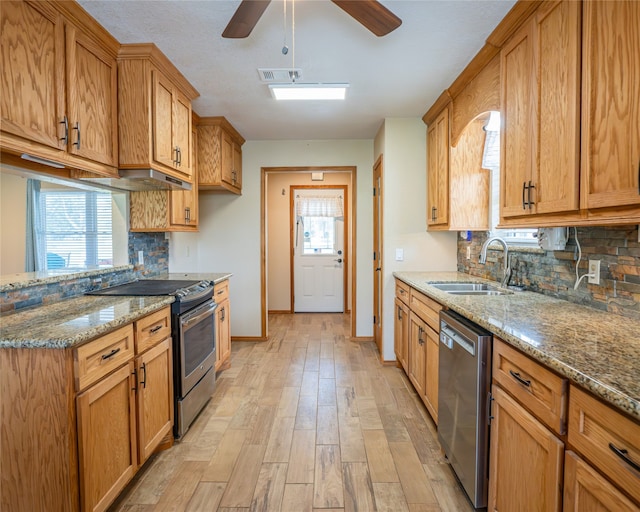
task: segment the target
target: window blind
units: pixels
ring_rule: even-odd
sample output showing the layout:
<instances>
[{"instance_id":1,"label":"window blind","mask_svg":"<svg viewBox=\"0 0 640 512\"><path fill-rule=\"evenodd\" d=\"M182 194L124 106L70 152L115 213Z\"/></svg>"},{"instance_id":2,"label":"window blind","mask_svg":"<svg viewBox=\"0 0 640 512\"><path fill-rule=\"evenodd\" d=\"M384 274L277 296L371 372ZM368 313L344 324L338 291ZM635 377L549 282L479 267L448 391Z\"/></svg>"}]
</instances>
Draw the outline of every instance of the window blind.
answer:
<instances>
[{"instance_id":1,"label":"window blind","mask_svg":"<svg viewBox=\"0 0 640 512\"><path fill-rule=\"evenodd\" d=\"M90 191L42 190L40 194L40 213L43 220L38 235L43 242L45 249L48 269L68 267L79 267L111 265L113 261L112 240L112 200L110 194Z\"/></svg>"}]
</instances>

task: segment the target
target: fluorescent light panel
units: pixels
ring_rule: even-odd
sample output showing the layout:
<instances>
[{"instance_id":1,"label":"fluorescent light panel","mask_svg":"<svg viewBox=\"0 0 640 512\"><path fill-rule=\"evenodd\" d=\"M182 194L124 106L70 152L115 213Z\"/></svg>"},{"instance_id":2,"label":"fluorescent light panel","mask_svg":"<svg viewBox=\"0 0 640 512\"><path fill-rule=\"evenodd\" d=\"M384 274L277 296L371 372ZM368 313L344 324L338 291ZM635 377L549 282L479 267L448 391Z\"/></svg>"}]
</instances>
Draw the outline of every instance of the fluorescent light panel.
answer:
<instances>
[{"instance_id":1,"label":"fluorescent light panel","mask_svg":"<svg viewBox=\"0 0 640 512\"><path fill-rule=\"evenodd\" d=\"M346 96L346 92L349 84L302 83L290 83L288 84L269 84L270 91L276 100L344 100Z\"/></svg>"}]
</instances>

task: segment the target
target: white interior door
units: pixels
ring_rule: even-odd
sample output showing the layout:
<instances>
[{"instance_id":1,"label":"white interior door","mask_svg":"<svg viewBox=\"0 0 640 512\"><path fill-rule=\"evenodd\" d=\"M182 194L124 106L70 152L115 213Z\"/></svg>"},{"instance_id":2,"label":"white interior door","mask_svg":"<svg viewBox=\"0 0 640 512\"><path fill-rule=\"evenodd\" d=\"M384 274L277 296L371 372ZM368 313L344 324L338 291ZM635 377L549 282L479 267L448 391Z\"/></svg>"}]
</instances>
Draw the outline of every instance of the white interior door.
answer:
<instances>
[{"instance_id":1,"label":"white interior door","mask_svg":"<svg viewBox=\"0 0 640 512\"><path fill-rule=\"evenodd\" d=\"M305 215L298 215L294 207L294 260L293 269L294 291L294 312L344 312L344 217ZM316 198L320 196L333 197L342 196L342 189L295 189L294 194L296 201L305 197Z\"/></svg>"}]
</instances>

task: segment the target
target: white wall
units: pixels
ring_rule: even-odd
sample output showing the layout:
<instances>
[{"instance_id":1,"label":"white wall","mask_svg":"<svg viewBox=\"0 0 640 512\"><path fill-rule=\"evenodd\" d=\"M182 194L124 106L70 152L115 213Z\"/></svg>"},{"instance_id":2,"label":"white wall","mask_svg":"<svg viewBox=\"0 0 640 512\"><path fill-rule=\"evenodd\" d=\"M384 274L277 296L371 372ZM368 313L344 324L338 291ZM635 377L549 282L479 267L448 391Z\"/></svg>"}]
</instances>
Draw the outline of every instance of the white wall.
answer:
<instances>
[{"instance_id":1,"label":"white wall","mask_svg":"<svg viewBox=\"0 0 640 512\"><path fill-rule=\"evenodd\" d=\"M248 141L243 146L243 196L200 193L200 233L172 233L170 243L169 272L231 272L235 275L230 280L230 296L232 305L231 324L232 337L261 336L260 269L260 183L262 167L344 166L357 166L357 208L356 257L357 275L356 306L357 316L355 320L357 336L372 336L372 292L371 271L372 231L372 202L371 197L373 154L373 140L329 140L325 141Z\"/></svg>"},{"instance_id":2,"label":"white wall","mask_svg":"<svg viewBox=\"0 0 640 512\"><path fill-rule=\"evenodd\" d=\"M0 252L0 275L4 275L24 272L25 266L26 220L26 178L0 171L0 231L1 235Z\"/></svg>"},{"instance_id":3,"label":"white wall","mask_svg":"<svg viewBox=\"0 0 640 512\"><path fill-rule=\"evenodd\" d=\"M426 125L418 118L390 118L385 120L375 139L376 157L383 153L383 352L383 359L394 360L393 319L395 288L393 271L431 271L456 270L457 232L426 232L426 199L427 195L426 172ZM404 249L404 261L395 261L395 248Z\"/></svg>"}]
</instances>

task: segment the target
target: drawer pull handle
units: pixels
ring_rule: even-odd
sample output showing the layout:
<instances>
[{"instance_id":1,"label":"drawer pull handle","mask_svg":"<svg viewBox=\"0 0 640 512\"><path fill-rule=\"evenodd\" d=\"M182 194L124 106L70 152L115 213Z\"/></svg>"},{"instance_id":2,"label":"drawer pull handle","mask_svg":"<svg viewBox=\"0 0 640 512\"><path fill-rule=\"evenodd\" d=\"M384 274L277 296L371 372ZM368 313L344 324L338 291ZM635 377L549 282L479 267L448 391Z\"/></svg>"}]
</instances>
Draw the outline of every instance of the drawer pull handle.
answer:
<instances>
[{"instance_id":1,"label":"drawer pull handle","mask_svg":"<svg viewBox=\"0 0 640 512\"><path fill-rule=\"evenodd\" d=\"M220 290L216 293L219 295L224 293L224 290Z\"/></svg>"},{"instance_id":2,"label":"drawer pull handle","mask_svg":"<svg viewBox=\"0 0 640 512\"><path fill-rule=\"evenodd\" d=\"M161 329L162 329L162 324L160 324L153 328L148 331L152 334L153 334L157 332Z\"/></svg>"},{"instance_id":3,"label":"drawer pull handle","mask_svg":"<svg viewBox=\"0 0 640 512\"><path fill-rule=\"evenodd\" d=\"M613 443L609 443L609 448L620 458L626 463L630 466L637 471L640 471L640 465L632 460L628 455L628 449L620 449L616 447Z\"/></svg>"},{"instance_id":4,"label":"drawer pull handle","mask_svg":"<svg viewBox=\"0 0 640 512\"><path fill-rule=\"evenodd\" d=\"M510 375L516 379L516 380L522 384L527 387L531 387L531 381L529 380L524 379L519 373L520 372L514 372L513 370L509 370Z\"/></svg>"},{"instance_id":5,"label":"drawer pull handle","mask_svg":"<svg viewBox=\"0 0 640 512\"><path fill-rule=\"evenodd\" d=\"M103 354L101 357L102 360L106 360L109 359L115 355L120 351L120 348L114 348L116 349L112 349L108 354Z\"/></svg>"}]
</instances>

